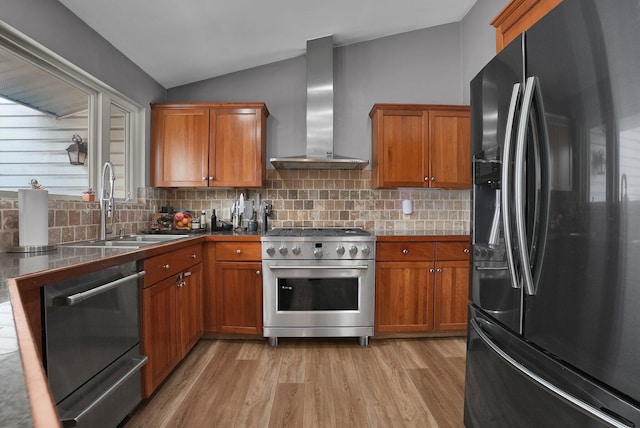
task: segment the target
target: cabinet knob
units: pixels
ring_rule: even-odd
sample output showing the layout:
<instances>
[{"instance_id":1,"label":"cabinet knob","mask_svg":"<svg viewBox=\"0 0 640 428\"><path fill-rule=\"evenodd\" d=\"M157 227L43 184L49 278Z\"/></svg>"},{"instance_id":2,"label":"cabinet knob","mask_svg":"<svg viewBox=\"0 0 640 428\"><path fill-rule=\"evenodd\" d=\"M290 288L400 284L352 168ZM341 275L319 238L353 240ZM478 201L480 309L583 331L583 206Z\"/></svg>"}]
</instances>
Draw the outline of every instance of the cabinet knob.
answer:
<instances>
[{"instance_id":1,"label":"cabinet knob","mask_svg":"<svg viewBox=\"0 0 640 428\"><path fill-rule=\"evenodd\" d=\"M214 179L214 177L212 176L210 176L208 177L209 181L213 181Z\"/></svg>"},{"instance_id":2,"label":"cabinet knob","mask_svg":"<svg viewBox=\"0 0 640 428\"><path fill-rule=\"evenodd\" d=\"M442 268L438 268L437 271L439 273L443 272L442 271Z\"/></svg>"},{"instance_id":3,"label":"cabinet knob","mask_svg":"<svg viewBox=\"0 0 640 428\"><path fill-rule=\"evenodd\" d=\"M161 268L165 270L167 270L171 267L170 266L169 264L164 264L166 265L162 265Z\"/></svg>"},{"instance_id":4,"label":"cabinet knob","mask_svg":"<svg viewBox=\"0 0 640 428\"><path fill-rule=\"evenodd\" d=\"M435 269L431 268L429 270L430 274L431 273L435 272Z\"/></svg>"},{"instance_id":5,"label":"cabinet knob","mask_svg":"<svg viewBox=\"0 0 640 428\"><path fill-rule=\"evenodd\" d=\"M468 248L466 248L462 251L466 254L469 254L470 253L470 249Z\"/></svg>"},{"instance_id":6,"label":"cabinet knob","mask_svg":"<svg viewBox=\"0 0 640 428\"><path fill-rule=\"evenodd\" d=\"M431 177L431 181L436 181L436 178L435 177Z\"/></svg>"},{"instance_id":7,"label":"cabinet knob","mask_svg":"<svg viewBox=\"0 0 640 428\"><path fill-rule=\"evenodd\" d=\"M240 255L242 253L241 249L237 249L236 252L236 254Z\"/></svg>"},{"instance_id":8,"label":"cabinet knob","mask_svg":"<svg viewBox=\"0 0 640 428\"><path fill-rule=\"evenodd\" d=\"M405 256L406 255L409 253L409 250L405 248L405 249L402 250L402 252Z\"/></svg>"},{"instance_id":9,"label":"cabinet knob","mask_svg":"<svg viewBox=\"0 0 640 428\"><path fill-rule=\"evenodd\" d=\"M424 180L425 181L429 181L429 177L425 177Z\"/></svg>"},{"instance_id":10,"label":"cabinet knob","mask_svg":"<svg viewBox=\"0 0 640 428\"><path fill-rule=\"evenodd\" d=\"M261 271L259 270L257 270L256 273L256 275L261 275Z\"/></svg>"},{"instance_id":11,"label":"cabinet knob","mask_svg":"<svg viewBox=\"0 0 640 428\"><path fill-rule=\"evenodd\" d=\"M207 179L207 177L205 176L203 176L201 177L202 181L206 181Z\"/></svg>"},{"instance_id":12,"label":"cabinet knob","mask_svg":"<svg viewBox=\"0 0 640 428\"><path fill-rule=\"evenodd\" d=\"M196 254L192 254L191 253L190 258L195 259L197 258L197 255Z\"/></svg>"}]
</instances>

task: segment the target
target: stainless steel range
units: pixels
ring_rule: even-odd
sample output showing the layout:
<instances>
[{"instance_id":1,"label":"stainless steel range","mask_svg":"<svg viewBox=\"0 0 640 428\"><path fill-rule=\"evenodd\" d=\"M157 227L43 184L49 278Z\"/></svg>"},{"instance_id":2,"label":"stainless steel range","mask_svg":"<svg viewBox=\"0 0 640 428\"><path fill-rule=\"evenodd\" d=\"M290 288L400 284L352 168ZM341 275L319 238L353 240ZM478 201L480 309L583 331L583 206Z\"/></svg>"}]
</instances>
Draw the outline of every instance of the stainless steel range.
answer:
<instances>
[{"instance_id":1,"label":"stainless steel range","mask_svg":"<svg viewBox=\"0 0 640 428\"><path fill-rule=\"evenodd\" d=\"M269 231L262 239L263 291L263 319L264 335L272 346L278 345L278 337L358 337L361 345L366 347L369 337L374 335L375 261L375 236L359 228L277 228Z\"/></svg>"}]
</instances>

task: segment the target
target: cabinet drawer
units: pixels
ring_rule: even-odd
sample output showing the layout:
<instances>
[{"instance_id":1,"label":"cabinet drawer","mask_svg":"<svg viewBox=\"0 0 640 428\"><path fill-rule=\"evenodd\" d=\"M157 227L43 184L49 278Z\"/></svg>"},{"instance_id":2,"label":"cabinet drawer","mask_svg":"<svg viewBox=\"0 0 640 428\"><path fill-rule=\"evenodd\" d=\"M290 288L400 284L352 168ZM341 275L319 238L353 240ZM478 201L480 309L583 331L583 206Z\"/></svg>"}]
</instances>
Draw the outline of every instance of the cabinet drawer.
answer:
<instances>
[{"instance_id":1,"label":"cabinet drawer","mask_svg":"<svg viewBox=\"0 0 640 428\"><path fill-rule=\"evenodd\" d=\"M393 261L410 261L408 260L423 261L434 260L435 247L433 242L379 242L376 246L377 255L376 260Z\"/></svg>"},{"instance_id":2,"label":"cabinet drawer","mask_svg":"<svg viewBox=\"0 0 640 428\"><path fill-rule=\"evenodd\" d=\"M468 242L436 242L436 257L438 261L445 260L470 260L470 252L471 244Z\"/></svg>"},{"instance_id":3,"label":"cabinet drawer","mask_svg":"<svg viewBox=\"0 0 640 428\"><path fill-rule=\"evenodd\" d=\"M159 281L172 275L175 275L193 265L202 262L202 245L195 245L188 247L179 249L174 251L149 258L144 261L144 267L146 274L143 286L147 287Z\"/></svg>"},{"instance_id":4,"label":"cabinet drawer","mask_svg":"<svg viewBox=\"0 0 640 428\"><path fill-rule=\"evenodd\" d=\"M252 242L218 242L216 245L216 260L233 261L261 261L261 244Z\"/></svg>"}]
</instances>

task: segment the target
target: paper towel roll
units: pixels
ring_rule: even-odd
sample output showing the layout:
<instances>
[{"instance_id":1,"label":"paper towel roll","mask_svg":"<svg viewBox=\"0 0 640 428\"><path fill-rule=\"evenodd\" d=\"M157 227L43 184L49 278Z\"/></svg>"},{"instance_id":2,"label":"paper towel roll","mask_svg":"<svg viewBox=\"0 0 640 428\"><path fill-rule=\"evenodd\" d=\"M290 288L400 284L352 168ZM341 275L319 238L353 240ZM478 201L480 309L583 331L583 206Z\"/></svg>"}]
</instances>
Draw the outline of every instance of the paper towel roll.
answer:
<instances>
[{"instance_id":1,"label":"paper towel roll","mask_svg":"<svg viewBox=\"0 0 640 428\"><path fill-rule=\"evenodd\" d=\"M19 244L22 247L35 246L44 246L48 245L48 191L44 190L28 189L19 189L18 199L19 221Z\"/></svg>"}]
</instances>

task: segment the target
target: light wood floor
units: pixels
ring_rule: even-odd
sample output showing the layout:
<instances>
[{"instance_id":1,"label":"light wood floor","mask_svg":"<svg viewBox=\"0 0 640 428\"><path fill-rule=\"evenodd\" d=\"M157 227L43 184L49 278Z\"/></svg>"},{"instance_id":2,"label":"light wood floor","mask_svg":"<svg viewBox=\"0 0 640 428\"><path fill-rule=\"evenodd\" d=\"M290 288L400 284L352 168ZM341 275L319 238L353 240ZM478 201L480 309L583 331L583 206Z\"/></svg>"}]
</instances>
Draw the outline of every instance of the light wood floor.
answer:
<instances>
[{"instance_id":1,"label":"light wood floor","mask_svg":"<svg viewBox=\"0 0 640 428\"><path fill-rule=\"evenodd\" d=\"M369 347L360 347L354 339L294 339L280 338L280 346L273 348L260 341L202 340L153 396L141 404L124 426L128 428L141 427L385 427L462 427L463 395L465 360L465 338L456 338L371 340Z\"/></svg>"}]
</instances>

